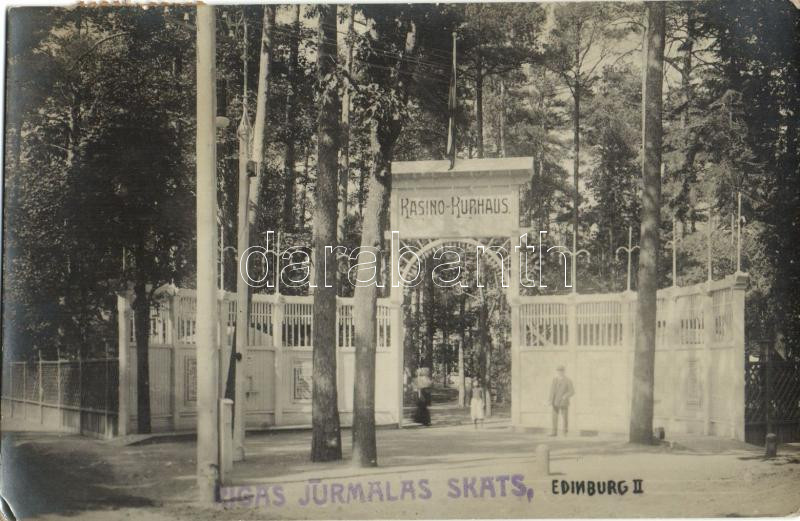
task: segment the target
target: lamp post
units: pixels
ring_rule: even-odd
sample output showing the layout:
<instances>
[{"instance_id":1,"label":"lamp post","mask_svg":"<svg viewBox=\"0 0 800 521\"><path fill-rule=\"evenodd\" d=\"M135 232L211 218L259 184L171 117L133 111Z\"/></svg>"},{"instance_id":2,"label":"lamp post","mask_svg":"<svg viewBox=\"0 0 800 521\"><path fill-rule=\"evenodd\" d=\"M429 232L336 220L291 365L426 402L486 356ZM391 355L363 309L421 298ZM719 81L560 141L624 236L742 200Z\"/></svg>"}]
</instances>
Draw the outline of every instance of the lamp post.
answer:
<instances>
[{"instance_id":1,"label":"lamp post","mask_svg":"<svg viewBox=\"0 0 800 521\"><path fill-rule=\"evenodd\" d=\"M709 212L707 226L707 281L710 283L713 279L712 256L712 236L713 216L711 207L709 207Z\"/></svg>"},{"instance_id":2,"label":"lamp post","mask_svg":"<svg viewBox=\"0 0 800 521\"><path fill-rule=\"evenodd\" d=\"M673 217L672 233L672 237L668 244L670 245L672 252L672 286L677 288L677 252L679 240L678 233L677 220Z\"/></svg>"},{"instance_id":3,"label":"lamp post","mask_svg":"<svg viewBox=\"0 0 800 521\"><path fill-rule=\"evenodd\" d=\"M626 290L631 292L631 263L633 250L634 251L640 248L638 245L633 246L632 241L632 227L628 226L628 243L627 247L623 246L617 248L615 256L618 260L618 256L621 251L625 251L627 254L627 281Z\"/></svg>"},{"instance_id":4,"label":"lamp post","mask_svg":"<svg viewBox=\"0 0 800 521\"><path fill-rule=\"evenodd\" d=\"M240 121L237 128L238 146L238 182L237 219L237 246L233 251L246 252L250 241L249 217L250 177L254 177L254 169L248 168L251 155L252 139L252 126L250 122L248 107L248 61L247 20L242 9L232 16L226 11L222 16L223 23L227 26L229 38L242 40L242 56L243 77ZM234 378L235 382L233 421L233 461L244 460L245 414L244 383L244 371L243 362L247 350L249 322L249 287L243 277L237 274L236 295L236 331L235 354L231 362L235 364Z\"/></svg>"},{"instance_id":5,"label":"lamp post","mask_svg":"<svg viewBox=\"0 0 800 521\"><path fill-rule=\"evenodd\" d=\"M573 229L573 234L572 241L573 247L570 249L564 246L553 246L548 248L547 252L555 251L563 256L565 263L566 261L566 256L569 255L571 261L570 265L571 273L571 286L566 285L566 265L565 268L565 287L571 287L573 295L577 293L577 286L576 275L577 271L576 266L577 259L581 254L585 254L589 258L591 257L590 253L584 249L577 249L576 233Z\"/></svg>"}]
</instances>

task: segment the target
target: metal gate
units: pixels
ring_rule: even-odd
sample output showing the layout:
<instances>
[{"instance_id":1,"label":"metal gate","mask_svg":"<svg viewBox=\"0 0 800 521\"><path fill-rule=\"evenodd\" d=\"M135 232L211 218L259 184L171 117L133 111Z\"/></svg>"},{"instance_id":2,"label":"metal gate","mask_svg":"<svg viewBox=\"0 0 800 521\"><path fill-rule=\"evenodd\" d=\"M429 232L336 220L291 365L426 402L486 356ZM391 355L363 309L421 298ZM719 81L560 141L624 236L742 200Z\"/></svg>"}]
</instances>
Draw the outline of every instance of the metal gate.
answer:
<instances>
[{"instance_id":1,"label":"metal gate","mask_svg":"<svg viewBox=\"0 0 800 521\"><path fill-rule=\"evenodd\" d=\"M780 443L800 441L800 361L770 360L768 361L751 361L746 363L746 386L745 437L746 442L759 445L764 445L766 435L770 424Z\"/></svg>"}]
</instances>

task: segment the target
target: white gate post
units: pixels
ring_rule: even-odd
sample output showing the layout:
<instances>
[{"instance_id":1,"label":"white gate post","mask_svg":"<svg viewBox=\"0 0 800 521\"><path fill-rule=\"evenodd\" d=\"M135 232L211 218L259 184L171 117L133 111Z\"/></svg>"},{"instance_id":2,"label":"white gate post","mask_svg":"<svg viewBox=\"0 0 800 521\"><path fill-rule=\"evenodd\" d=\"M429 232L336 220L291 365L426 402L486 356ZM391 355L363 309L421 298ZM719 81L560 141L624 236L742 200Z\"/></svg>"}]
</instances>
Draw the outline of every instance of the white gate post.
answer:
<instances>
[{"instance_id":1,"label":"white gate post","mask_svg":"<svg viewBox=\"0 0 800 521\"><path fill-rule=\"evenodd\" d=\"M236 313L235 321L236 339L236 346L231 346L231 350L235 347L237 358L234 362L235 384L233 411L233 461L241 461L245 459L244 445L246 433L246 406L245 387L244 383L248 352L250 321L251 312L248 308L251 304L248 298L248 289L242 278L241 274L237 274ZM243 229L240 233L247 233L248 224L246 218L240 218L239 222ZM246 245L249 239L240 238L239 245ZM244 184L249 183L249 179L245 177ZM240 197L244 196L240 191Z\"/></svg>"},{"instance_id":2,"label":"white gate post","mask_svg":"<svg viewBox=\"0 0 800 521\"><path fill-rule=\"evenodd\" d=\"M283 421L283 387L282 383L283 369L283 333L284 301L282 296L277 291L274 295L272 314L272 327L273 333L272 337L274 350L274 404L273 408L274 420L275 425L282 425Z\"/></svg>"},{"instance_id":3,"label":"white gate post","mask_svg":"<svg viewBox=\"0 0 800 521\"><path fill-rule=\"evenodd\" d=\"M701 294L702 299L703 321L703 346L704 374L703 379L704 383L702 401L703 399L704 427L703 431L705 435L712 435L712 429L711 404L712 390L712 355L711 348L714 338L713 295L712 287L713 281L709 280Z\"/></svg>"},{"instance_id":4,"label":"white gate post","mask_svg":"<svg viewBox=\"0 0 800 521\"><path fill-rule=\"evenodd\" d=\"M126 436L129 418L128 408L129 376L128 361L130 330L129 332L130 308L128 293L120 293L117 297L118 323L118 421L118 436Z\"/></svg>"},{"instance_id":5,"label":"white gate post","mask_svg":"<svg viewBox=\"0 0 800 521\"><path fill-rule=\"evenodd\" d=\"M568 371L572 373L574 379L579 380L578 367L578 329L577 316L578 294L572 291L567 298L567 311L570 357L571 362ZM579 406L580 400L574 400L571 409L569 422L572 426L573 432L579 432L581 424L578 420L581 411ZM585 384L583 388L578 391L585 393ZM571 261L575 263L575 257ZM573 280L573 286L576 281Z\"/></svg>"},{"instance_id":6,"label":"white gate post","mask_svg":"<svg viewBox=\"0 0 800 521\"><path fill-rule=\"evenodd\" d=\"M520 309L519 288L522 276L520 269L520 255L519 250L522 246L520 242L520 229L512 235L510 242L510 265L509 269L510 279L508 293L508 303L510 307L511 315L511 415L512 428L521 425L521 390L520 380L521 376L520 367ZM463 356L460 356L459 361L460 370L463 375Z\"/></svg>"},{"instance_id":7,"label":"white gate post","mask_svg":"<svg viewBox=\"0 0 800 521\"><path fill-rule=\"evenodd\" d=\"M512 397L511 402L511 413L512 427L520 426L522 422L521 415L521 362L520 313L520 304L518 296L509 302L511 309L511 393ZM459 367L462 374L464 370L464 363L463 348L459 349ZM465 393L461 388L459 393Z\"/></svg>"},{"instance_id":8,"label":"white gate post","mask_svg":"<svg viewBox=\"0 0 800 521\"><path fill-rule=\"evenodd\" d=\"M337 295L336 298L336 337L335 341L336 351L336 372L337 394L337 406L340 413L346 409L345 400L344 370L343 372L344 357L342 353L342 347L339 343L340 337L340 329L342 322L342 317L340 310L342 309L343 301L341 296Z\"/></svg>"},{"instance_id":9,"label":"white gate post","mask_svg":"<svg viewBox=\"0 0 800 521\"><path fill-rule=\"evenodd\" d=\"M404 370L404 335L403 312L402 300L403 296L402 290L398 287L398 291L392 291L389 310L390 314L390 348L394 351L395 355L397 384L396 389L397 395L396 400L397 412L396 410L398 428L402 428L403 418L403 408L404 394L403 390Z\"/></svg>"},{"instance_id":10,"label":"white gate post","mask_svg":"<svg viewBox=\"0 0 800 521\"><path fill-rule=\"evenodd\" d=\"M623 432L627 432L629 428L630 422L632 399L633 375L633 360L635 341L635 335L633 315L637 301L637 293L628 289L621 294L622 316L622 354L625 366L624 380L625 398L623 418L625 419L625 424L623 427Z\"/></svg>"},{"instance_id":11,"label":"white gate post","mask_svg":"<svg viewBox=\"0 0 800 521\"><path fill-rule=\"evenodd\" d=\"M677 433L680 428L680 423L679 419L681 402L679 401L682 394L679 390L681 389L681 368L678 355L680 346L680 324L678 311L679 307L679 296L676 289L670 289L668 295L669 309L668 309L665 340L668 351L670 371L666 374L669 378L669 386L671 390L670 409L669 427L671 432Z\"/></svg>"},{"instance_id":12,"label":"white gate post","mask_svg":"<svg viewBox=\"0 0 800 521\"><path fill-rule=\"evenodd\" d=\"M730 393L732 415L731 413L732 428L731 434L736 440L745 441L745 359L746 355L745 346L745 297L749 276L745 273L738 272L732 276L731 295L732 332L731 337L732 361L733 371L731 376L733 380Z\"/></svg>"}]
</instances>

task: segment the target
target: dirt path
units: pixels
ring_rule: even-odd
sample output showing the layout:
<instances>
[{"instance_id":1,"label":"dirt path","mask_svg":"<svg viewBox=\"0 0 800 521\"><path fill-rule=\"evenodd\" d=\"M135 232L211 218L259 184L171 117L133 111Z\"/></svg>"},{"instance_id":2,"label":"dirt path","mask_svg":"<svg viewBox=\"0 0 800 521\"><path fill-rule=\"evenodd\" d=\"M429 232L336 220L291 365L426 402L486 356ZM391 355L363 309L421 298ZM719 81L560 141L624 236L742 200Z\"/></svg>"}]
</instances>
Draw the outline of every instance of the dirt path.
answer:
<instances>
[{"instance_id":1,"label":"dirt path","mask_svg":"<svg viewBox=\"0 0 800 521\"><path fill-rule=\"evenodd\" d=\"M732 442L701 438L679 439L674 447L634 448L619 438L551 438L514 432L499 422L477 431L467 425L378 431L380 467L375 469L352 469L347 462L316 464L308 463L309 432L270 433L248 436L247 461L238 464L226 494L225 506L204 507L194 500L195 444L186 440L129 447L80 437L33 433L6 434L2 443L3 490L21 519L193 519L258 519L547 517L764 516L792 514L800 509L800 453L784 451L777 460L763 461L760 449ZM560 494L563 479L568 489L572 481L602 483L607 493L609 480L613 480L616 494ZM535 447L541 443L551 444L551 476L538 473ZM641 479L643 494L633 493L633 479ZM345 432L343 442L347 458L351 439ZM311 492L311 500L305 505L307 490ZM625 495L617 493L625 485Z\"/></svg>"}]
</instances>

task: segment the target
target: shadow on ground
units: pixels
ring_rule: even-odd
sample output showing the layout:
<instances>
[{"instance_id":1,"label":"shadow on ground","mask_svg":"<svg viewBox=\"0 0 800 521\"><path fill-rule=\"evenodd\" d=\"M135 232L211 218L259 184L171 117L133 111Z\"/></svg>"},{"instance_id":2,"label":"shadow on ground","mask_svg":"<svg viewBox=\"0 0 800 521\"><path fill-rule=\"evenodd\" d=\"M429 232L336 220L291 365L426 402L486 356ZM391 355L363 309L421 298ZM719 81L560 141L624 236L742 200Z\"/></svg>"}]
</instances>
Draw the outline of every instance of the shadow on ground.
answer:
<instances>
[{"instance_id":1,"label":"shadow on ground","mask_svg":"<svg viewBox=\"0 0 800 521\"><path fill-rule=\"evenodd\" d=\"M133 494L108 489L107 485L115 482L117 478L113 464L93 451L86 451L74 446L69 450L63 450L63 437L35 434L36 441L26 440L26 434L10 434L3 435L2 451L3 495L17 519L26 519L49 513L59 513L65 515L76 515L82 511L135 507L158 506L158 502L143 495ZM84 440L79 439L77 445Z\"/></svg>"}]
</instances>

